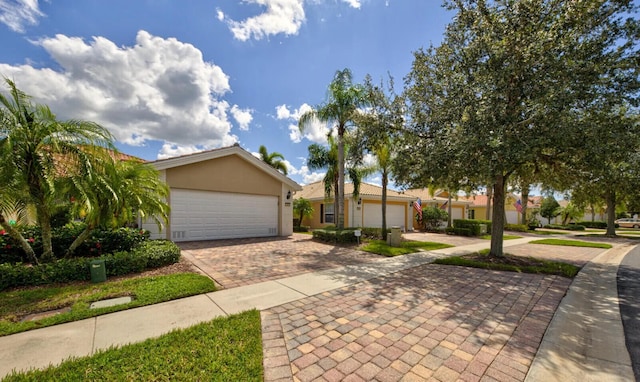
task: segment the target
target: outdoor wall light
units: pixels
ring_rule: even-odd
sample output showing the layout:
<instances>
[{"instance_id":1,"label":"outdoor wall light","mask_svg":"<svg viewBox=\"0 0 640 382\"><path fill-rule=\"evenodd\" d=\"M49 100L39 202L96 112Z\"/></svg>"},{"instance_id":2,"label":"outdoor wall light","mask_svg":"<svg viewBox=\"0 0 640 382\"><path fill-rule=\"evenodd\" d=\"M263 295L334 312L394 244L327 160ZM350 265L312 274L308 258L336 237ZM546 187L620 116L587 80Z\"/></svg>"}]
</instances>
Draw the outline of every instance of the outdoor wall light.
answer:
<instances>
[{"instance_id":1,"label":"outdoor wall light","mask_svg":"<svg viewBox=\"0 0 640 382\"><path fill-rule=\"evenodd\" d=\"M291 193L290 189L287 193L286 198L287 200L291 199Z\"/></svg>"},{"instance_id":2,"label":"outdoor wall light","mask_svg":"<svg viewBox=\"0 0 640 382\"><path fill-rule=\"evenodd\" d=\"M357 204L360 205L362 204L362 200L363 199L359 198Z\"/></svg>"}]
</instances>

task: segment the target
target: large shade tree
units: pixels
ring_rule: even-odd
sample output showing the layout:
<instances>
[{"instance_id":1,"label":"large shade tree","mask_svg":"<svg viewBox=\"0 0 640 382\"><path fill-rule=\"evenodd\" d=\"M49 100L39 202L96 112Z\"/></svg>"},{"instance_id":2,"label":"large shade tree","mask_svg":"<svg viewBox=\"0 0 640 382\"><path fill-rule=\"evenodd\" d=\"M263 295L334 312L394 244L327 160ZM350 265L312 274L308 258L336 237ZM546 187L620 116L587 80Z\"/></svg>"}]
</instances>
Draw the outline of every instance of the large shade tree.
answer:
<instances>
[{"instance_id":1,"label":"large shade tree","mask_svg":"<svg viewBox=\"0 0 640 382\"><path fill-rule=\"evenodd\" d=\"M344 228L344 195L345 173L345 136L347 132L354 124L354 120L358 112L359 108L365 105L364 91L361 85L353 83L352 72L347 68L336 72L332 81L329 86L326 102L305 113L299 118L298 125L302 132L312 123L317 120L330 124L331 128L337 129L337 167L338 187L336 191L337 207L335 212L338 218L336 226L340 229Z\"/></svg>"},{"instance_id":2,"label":"large shade tree","mask_svg":"<svg viewBox=\"0 0 640 382\"><path fill-rule=\"evenodd\" d=\"M573 153L573 138L581 136L582 132L576 123L580 109L591 103L602 81L623 58L632 54L632 47L626 44L638 29L620 17L634 10L630 1L585 0L580 2L547 0L502 0L498 1L452 0L444 3L457 14L448 26L441 46L416 51L412 71L406 79L409 117L408 132L398 168L406 171L405 182L410 184L424 177L449 178L453 175L468 184L489 180L493 191L491 255L502 256L505 194L509 179L521 168L537 162L565 162Z\"/></svg>"}]
</instances>

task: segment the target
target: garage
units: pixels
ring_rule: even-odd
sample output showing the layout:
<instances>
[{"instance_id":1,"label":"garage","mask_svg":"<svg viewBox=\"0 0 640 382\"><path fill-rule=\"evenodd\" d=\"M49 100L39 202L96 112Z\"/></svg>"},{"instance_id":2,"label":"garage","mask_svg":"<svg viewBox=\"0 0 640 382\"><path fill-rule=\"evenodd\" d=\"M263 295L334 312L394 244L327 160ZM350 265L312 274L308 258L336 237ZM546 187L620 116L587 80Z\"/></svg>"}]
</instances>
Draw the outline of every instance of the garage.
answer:
<instances>
[{"instance_id":1,"label":"garage","mask_svg":"<svg viewBox=\"0 0 640 382\"><path fill-rule=\"evenodd\" d=\"M166 183L170 190L168 200L171 211L167 222L161 226L141 218L139 223L141 228L148 230L154 239L166 239L178 242L241 238L252 238L282 236L290 236L293 232L293 195L303 188L298 184L238 145L227 147L151 162L158 171L158 176Z\"/></svg>"},{"instance_id":2,"label":"garage","mask_svg":"<svg viewBox=\"0 0 640 382\"><path fill-rule=\"evenodd\" d=\"M377 228L382 227L382 209L381 204L375 203L365 203L363 213L363 226ZM387 227L398 226L405 228L405 205L387 204L386 209L386 219Z\"/></svg>"},{"instance_id":3,"label":"garage","mask_svg":"<svg viewBox=\"0 0 640 382\"><path fill-rule=\"evenodd\" d=\"M171 203L172 207L171 216L172 226L171 239L176 242L181 241L214 240L219 239L278 236L278 197L270 196L190 190L171 189Z\"/></svg>"}]
</instances>

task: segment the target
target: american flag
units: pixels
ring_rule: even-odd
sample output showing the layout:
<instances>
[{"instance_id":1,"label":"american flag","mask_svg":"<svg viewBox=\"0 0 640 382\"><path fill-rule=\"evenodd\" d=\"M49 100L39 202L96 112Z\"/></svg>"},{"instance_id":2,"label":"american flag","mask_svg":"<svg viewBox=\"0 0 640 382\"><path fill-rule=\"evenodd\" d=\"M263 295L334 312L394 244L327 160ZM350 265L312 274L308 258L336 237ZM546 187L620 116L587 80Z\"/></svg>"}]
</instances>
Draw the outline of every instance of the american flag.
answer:
<instances>
[{"instance_id":1,"label":"american flag","mask_svg":"<svg viewBox=\"0 0 640 382\"><path fill-rule=\"evenodd\" d=\"M419 197L413 204L414 209L416 210L419 216L419 220L423 219L422 218L422 212L421 201Z\"/></svg>"},{"instance_id":2,"label":"american flag","mask_svg":"<svg viewBox=\"0 0 640 382\"><path fill-rule=\"evenodd\" d=\"M523 207L520 199L518 199L514 204L514 206L519 213L522 213L523 211Z\"/></svg>"},{"instance_id":3,"label":"american flag","mask_svg":"<svg viewBox=\"0 0 640 382\"><path fill-rule=\"evenodd\" d=\"M447 201L439 208L443 210L447 209L448 201Z\"/></svg>"}]
</instances>

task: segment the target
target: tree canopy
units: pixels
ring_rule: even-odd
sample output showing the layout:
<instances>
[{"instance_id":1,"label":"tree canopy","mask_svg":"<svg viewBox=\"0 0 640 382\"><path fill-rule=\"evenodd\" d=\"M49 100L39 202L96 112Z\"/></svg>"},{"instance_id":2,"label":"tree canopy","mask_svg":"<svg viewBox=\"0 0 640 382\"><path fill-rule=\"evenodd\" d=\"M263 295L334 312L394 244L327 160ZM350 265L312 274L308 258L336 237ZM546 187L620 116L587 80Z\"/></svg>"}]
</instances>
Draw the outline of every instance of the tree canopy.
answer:
<instances>
[{"instance_id":1,"label":"tree canopy","mask_svg":"<svg viewBox=\"0 0 640 382\"><path fill-rule=\"evenodd\" d=\"M493 189L493 215L491 255L503 256L502 240L504 221L505 188L510 177L524 167L544 163L550 165L570 163L578 153L575 142L584 142L584 133L579 122L586 108L603 93L633 92L638 70L630 66L630 57L637 57L637 20L623 18L634 12L634 5L628 1L589 0L578 2L547 0L506 0L498 1L454 0L445 2L447 7L457 12L453 21L448 25L442 45L415 51L412 69L406 79L406 96L408 100L408 123L395 173L399 175L399 182L411 186L424 184L425 179L439 180L445 184L457 180L469 188L488 182Z\"/></svg>"}]
</instances>

